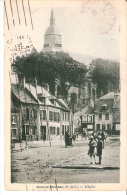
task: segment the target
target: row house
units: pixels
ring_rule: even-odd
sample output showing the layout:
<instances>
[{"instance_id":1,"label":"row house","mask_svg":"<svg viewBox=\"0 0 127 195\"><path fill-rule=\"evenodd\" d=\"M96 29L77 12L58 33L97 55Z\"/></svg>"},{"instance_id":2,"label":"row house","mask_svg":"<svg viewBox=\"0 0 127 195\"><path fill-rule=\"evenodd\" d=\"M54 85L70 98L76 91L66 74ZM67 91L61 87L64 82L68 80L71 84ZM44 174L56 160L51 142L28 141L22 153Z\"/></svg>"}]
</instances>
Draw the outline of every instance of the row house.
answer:
<instances>
[{"instance_id":1,"label":"row house","mask_svg":"<svg viewBox=\"0 0 127 195\"><path fill-rule=\"evenodd\" d=\"M41 140L58 139L62 139L62 136L66 133L62 131L64 126L64 130L69 130L71 134L72 132L73 134L73 117L72 113L69 109L67 104L65 103L63 99L58 99L47 91L45 88L38 86L35 87L29 84L24 84L24 86L14 85L13 83L12 88L12 99L14 106L15 104L15 109L16 108L18 104L18 108L19 120L17 120L17 137L18 137L23 140L27 139L28 140ZM12 117L14 113L15 112L11 112ZM12 123L11 126L13 128Z\"/></svg>"},{"instance_id":2,"label":"row house","mask_svg":"<svg viewBox=\"0 0 127 195\"><path fill-rule=\"evenodd\" d=\"M27 89L19 85L13 84L12 83L11 90L11 102L12 100L11 107L11 132L13 136L14 137L15 137L19 140L25 140L27 137L28 141L30 139L36 139L36 132L35 134L37 127L37 117L38 103L36 99L31 95ZM13 124L15 121L15 132L14 130L14 126Z\"/></svg>"},{"instance_id":3,"label":"row house","mask_svg":"<svg viewBox=\"0 0 127 195\"><path fill-rule=\"evenodd\" d=\"M94 104L95 122L95 130L101 129L108 132L112 132L117 131L116 133L120 131L120 98L119 94L115 94L114 92L111 92L103 96L96 100L95 100Z\"/></svg>"},{"instance_id":4,"label":"row house","mask_svg":"<svg viewBox=\"0 0 127 195\"><path fill-rule=\"evenodd\" d=\"M93 112L93 108L91 106L87 106L81 110L83 111L82 112L80 117L81 123L81 129L84 130L82 129L93 130L95 127L95 117Z\"/></svg>"},{"instance_id":5,"label":"row house","mask_svg":"<svg viewBox=\"0 0 127 195\"><path fill-rule=\"evenodd\" d=\"M81 119L81 125L82 129L85 128L89 130L93 130L98 131L96 130L102 129L103 131L107 131L107 133L118 133L119 135L120 129L120 97L118 93L111 92L95 100L93 106L88 106L84 108L84 113L83 111L80 117Z\"/></svg>"}]
</instances>

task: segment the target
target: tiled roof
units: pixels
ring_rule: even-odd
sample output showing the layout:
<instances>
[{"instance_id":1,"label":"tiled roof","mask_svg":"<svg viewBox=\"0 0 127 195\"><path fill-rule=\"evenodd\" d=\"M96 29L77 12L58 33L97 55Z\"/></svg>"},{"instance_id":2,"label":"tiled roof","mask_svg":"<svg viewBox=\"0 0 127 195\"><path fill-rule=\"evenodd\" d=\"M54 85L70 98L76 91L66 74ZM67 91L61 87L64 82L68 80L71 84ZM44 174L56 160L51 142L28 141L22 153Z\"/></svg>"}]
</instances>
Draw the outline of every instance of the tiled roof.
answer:
<instances>
[{"instance_id":1,"label":"tiled roof","mask_svg":"<svg viewBox=\"0 0 127 195\"><path fill-rule=\"evenodd\" d=\"M12 92L20 101L20 102L25 103L33 104L37 104L37 100L31 95L33 94L30 95L27 90L20 86L16 84L14 84L11 86Z\"/></svg>"},{"instance_id":2,"label":"tiled roof","mask_svg":"<svg viewBox=\"0 0 127 195\"><path fill-rule=\"evenodd\" d=\"M119 93L115 94L114 92L111 92L103 96L98 99L97 98L94 102L95 107L94 105L95 109L94 111L95 113L102 112L112 112L113 110L113 108L120 108L120 98Z\"/></svg>"},{"instance_id":3,"label":"tiled roof","mask_svg":"<svg viewBox=\"0 0 127 195\"><path fill-rule=\"evenodd\" d=\"M94 105L95 110L94 111L95 113L104 112L112 112L113 107L114 103L114 99L100 99L97 101L95 101L95 107ZM108 106L103 106L106 105Z\"/></svg>"},{"instance_id":4,"label":"tiled roof","mask_svg":"<svg viewBox=\"0 0 127 195\"><path fill-rule=\"evenodd\" d=\"M46 95L48 95L48 93L46 93L46 91L43 87L37 86L37 88L36 88L30 84L25 84L25 86L32 94L38 101L38 102L40 105L43 104L38 98L37 95L40 94L41 94L45 97L46 97L45 105L48 105L53 106L53 105L49 100Z\"/></svg>"},{"instance_id":5,"label":"tiled roof","mask_svg":"<svg viewBox=\"0 0 127 195\"><path fill-rule=\"evenodd\" d=\"M111 92L107 94L97 99L97 100L104 99L114 99L114 97L115 93L113 92ZM95 99L95 101L96 101L96 100Z\"/></svg>"},{"instance_id":6,"label":"tiled roof","mask_svg":"<svg viewBox=\"0 0 127 195\"><path fill-rule=\"evenodd\" d=\"M33 96L37 99L39 104L42 105L43 103L44 102L40 102L42 101L38 99L37 95L41 95L41 96L45 97L45 107L46 105L50 106L53 106L54 108L54 106L58 108L63 108L58 104L57 99L57 98L51 94L46 89L42 87L37 85L37 87L35 87L30 84L25 84L25 86L27 89L28 90L32 93ZM54 100L55 102L55 104L52 103L51 100Z\"/></svg>"},{"instance_id":7,"label":"tiled roof","mask_svg":"<svg viewBox=\"0 0 127 195\"><path fill-rule=\"evenodd\" d=\"M66 109L69 109L67 103L61 98L58 99L58 104L59 102L61 106Z\"/></svg>"}]
</instances>

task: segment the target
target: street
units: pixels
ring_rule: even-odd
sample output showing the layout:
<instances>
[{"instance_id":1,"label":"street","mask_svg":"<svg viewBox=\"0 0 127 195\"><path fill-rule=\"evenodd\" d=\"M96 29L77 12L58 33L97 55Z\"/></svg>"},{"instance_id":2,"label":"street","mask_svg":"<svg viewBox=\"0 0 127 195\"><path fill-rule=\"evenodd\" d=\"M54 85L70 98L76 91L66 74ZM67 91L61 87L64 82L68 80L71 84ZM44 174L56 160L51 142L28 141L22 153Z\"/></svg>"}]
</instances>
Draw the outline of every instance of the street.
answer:
<instances>
[{"instance_id":1,"label":"street","mask_svg":"<svg viewBox=\"0 0 127 195\"><path fill-rule=\"evenodd\" d=\"M28 142L28 148L23 150L19 150L12 153L11 164L11 168L12 172L11 179L12 183L42 183L53 184L54 182L67 184L72 183L118 183L120 180L119 176L120 172L119 168L120 166L120 157L119 151L120 141L118 136L116 137L108 137L105 143L105 149L103 149L102 165L90 165L90 160L87 154L88 150L88 140L83 140L79 139L78 141L73 142L73 147L65 148L64 140L60 141L56 143L52 141L51 148L48 141L44 142L42 141ZM76 165L76 169L71 167ZM84 168L80 169L81 166L84 166ZM111 169L107 169L108 166ZM61 168L66 167L68 168Z\"/></svg>"}]
</instances>

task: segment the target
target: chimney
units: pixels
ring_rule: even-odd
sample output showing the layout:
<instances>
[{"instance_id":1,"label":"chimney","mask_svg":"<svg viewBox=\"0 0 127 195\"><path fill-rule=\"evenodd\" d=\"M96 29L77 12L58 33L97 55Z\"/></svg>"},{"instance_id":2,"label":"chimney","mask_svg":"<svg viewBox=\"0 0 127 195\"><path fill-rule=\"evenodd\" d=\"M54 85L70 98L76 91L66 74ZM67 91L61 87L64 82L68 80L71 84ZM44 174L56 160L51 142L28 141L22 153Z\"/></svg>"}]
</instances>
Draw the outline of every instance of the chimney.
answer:
<instances>
[{"instance_id":1,"label":"chimney","mask_svg":"<svg viewBox=\"0 0 127 195\"><path fill-rule=\"evenodd\" d=\"M115 94L114 95L114 102L119 101L120 97L121 96L117 93Z\"/></svg>"}]
</instances>

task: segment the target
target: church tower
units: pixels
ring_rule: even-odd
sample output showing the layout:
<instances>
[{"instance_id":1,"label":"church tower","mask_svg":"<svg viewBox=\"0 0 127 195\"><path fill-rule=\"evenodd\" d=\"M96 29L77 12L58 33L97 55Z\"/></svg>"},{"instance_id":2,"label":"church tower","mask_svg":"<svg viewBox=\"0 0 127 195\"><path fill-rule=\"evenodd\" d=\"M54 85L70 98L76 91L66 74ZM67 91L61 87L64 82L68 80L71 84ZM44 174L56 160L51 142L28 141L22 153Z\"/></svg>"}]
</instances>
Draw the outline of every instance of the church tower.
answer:
<instances>
[{"instance_id":1,"label":"church tower","mask_svg":"<svg viewBox=\"0 0 127 195\"><path fill-rule=\"evenodd\" d=\"M55 19L53 9L51 10L50 23L50 24L45 33L44 38L44 42L43 51L46 52L54 51L54 52L58 51L62 51L62 48L61 35L57 28L55 23Z\"/></svg>"}]
</instances>

